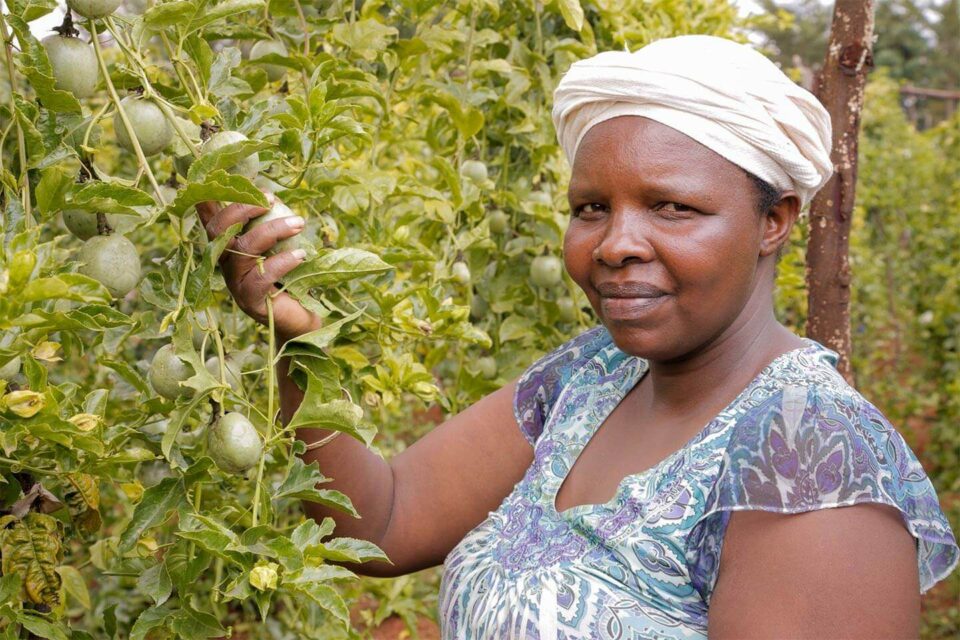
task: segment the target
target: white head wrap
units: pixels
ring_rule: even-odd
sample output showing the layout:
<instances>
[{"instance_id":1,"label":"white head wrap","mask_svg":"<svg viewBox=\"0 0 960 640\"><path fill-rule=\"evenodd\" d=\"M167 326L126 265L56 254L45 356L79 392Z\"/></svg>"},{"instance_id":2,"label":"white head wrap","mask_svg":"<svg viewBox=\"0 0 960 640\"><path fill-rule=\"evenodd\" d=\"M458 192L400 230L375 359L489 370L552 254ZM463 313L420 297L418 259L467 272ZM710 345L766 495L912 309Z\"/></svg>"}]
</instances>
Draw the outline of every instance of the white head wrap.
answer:
<instances>
[{"instance_id":1,"label":"white head wrap","mask_svg":"<svg viewBox=\"0 0 960 640\"><path fill-rule=\"evenodd\" d=\"M794 189L804 207L834 172L830 158L831 124L828 112L812 94L790 80L775 64L750 47L719 37L695 35L661 39L633 52L605 52L573 64L562 79L554 94L553 118L559 141L572 167L577 149L587 131L600 122L624 115L643 116L676 129L781 190Z\"/></svg>"}]
</instances>

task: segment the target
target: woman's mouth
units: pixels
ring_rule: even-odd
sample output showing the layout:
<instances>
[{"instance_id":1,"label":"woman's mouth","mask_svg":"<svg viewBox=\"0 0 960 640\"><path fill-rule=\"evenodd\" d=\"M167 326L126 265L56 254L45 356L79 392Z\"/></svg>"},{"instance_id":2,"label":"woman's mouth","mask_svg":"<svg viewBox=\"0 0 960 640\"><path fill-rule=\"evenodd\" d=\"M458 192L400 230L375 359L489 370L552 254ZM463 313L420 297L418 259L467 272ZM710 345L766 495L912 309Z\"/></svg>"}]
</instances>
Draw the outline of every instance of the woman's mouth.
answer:
<instances>
[{"instance_id":1,"label":"woman's mouth","mask_svg":"<svg viewBox=\"0 0 960 640\"><path fill-rule=\"evenodd\" d=\"M601 297L601 310L605 319L616 321L627 321L636 320L658 308L669 297L665 294L649 297Z\"/></svg>"}]
</instances>

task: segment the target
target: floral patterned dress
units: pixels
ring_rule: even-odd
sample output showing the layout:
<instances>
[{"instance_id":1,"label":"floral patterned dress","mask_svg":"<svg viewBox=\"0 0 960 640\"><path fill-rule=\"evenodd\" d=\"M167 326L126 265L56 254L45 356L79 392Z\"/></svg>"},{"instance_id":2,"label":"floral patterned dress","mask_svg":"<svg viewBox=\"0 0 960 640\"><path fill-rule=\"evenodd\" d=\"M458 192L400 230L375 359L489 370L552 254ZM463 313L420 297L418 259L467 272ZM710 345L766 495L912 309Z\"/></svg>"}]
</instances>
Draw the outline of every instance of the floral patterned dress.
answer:
<instances>
[{"instance_id":1,"label":"floral patterned dress","mask_svg":"<svg viewBox=\"0 0 960 640\"><path fill-rule=\"evenodd\" d=\"M917 543L921 592L946 576L957 563L960 552L931 483L911 450L882 414L844 381L835 368L837 354L814 341L774 359L735 399L683 447L646 471L626 477L608 504L576 506L558 513L554 502L562 482L595 431L646 371L646 362L619 350L603 326L585 332L536 362L521 377L515 395L515 415L522 432L534 448L534 462L504 502L460 542L446 558L439 601L442 633L445 639L570 639L705 638L710 598L716 579L723 536L731 511L760 510L789 514L861 503L879 503L897 508Z\"/></svg>"}]
</instances>

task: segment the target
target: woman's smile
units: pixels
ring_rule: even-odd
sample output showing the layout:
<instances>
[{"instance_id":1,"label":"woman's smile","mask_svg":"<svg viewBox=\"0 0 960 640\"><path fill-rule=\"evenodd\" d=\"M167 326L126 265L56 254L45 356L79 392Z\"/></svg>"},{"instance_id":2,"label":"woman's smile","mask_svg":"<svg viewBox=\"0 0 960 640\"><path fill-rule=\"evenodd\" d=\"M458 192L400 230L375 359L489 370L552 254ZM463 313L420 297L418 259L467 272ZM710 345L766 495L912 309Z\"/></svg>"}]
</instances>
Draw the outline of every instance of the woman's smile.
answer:
<instances>
[{"instance_id":1,"label":"woman's smile","mask_svg":"<svg viewBox=\"0 0 960 640\"><path fill-rule=\"evenodd\" d=\"M661 294L653 297L601 297L601 303L602 319L620 323L641 321L650 313L662 306L669 296Z\"/></svg>"}]
</instances>

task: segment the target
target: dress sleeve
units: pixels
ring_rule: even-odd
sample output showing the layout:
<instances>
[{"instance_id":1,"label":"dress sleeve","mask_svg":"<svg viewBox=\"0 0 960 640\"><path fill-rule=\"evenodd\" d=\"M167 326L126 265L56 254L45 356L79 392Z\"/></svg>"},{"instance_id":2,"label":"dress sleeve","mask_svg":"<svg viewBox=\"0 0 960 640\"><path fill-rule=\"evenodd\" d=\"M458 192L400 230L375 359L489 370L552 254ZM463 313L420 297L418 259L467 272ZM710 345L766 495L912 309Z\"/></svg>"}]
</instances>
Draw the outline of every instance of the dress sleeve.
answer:
<instances>
[{"instance_id":1,"label":"dress sleeve","mask_svg":"<svg viewBox=\"0 0 960 640\"><path fill-rule=\"evenodd\" d=\"M524 436L532 447L541 434L554 401L575 372L594 356L607 342L608 334L602 325L584 332L555 349L532 364L520 377L515 390L513 406L516 420Z\"/></svg>"},{"instance_id":2,"label":"dress sleeve","mask_svg":"<svg viewBox=\"0 0 960 640\"><path fill-rule=\"evenodd\" d=\"M731 511L758 510L788 514L866 503L884 504L897 509L917 544L921 593L948 575L957 564L960 551L931 482L908 445L879 410L852 389L841 390L807 386L787 386L749 411L733 428L715 485L706 498L704 515L690 534L687 558L695 586L707 602L715 584L724 534Z\"/></svg>"}]
</instances>

